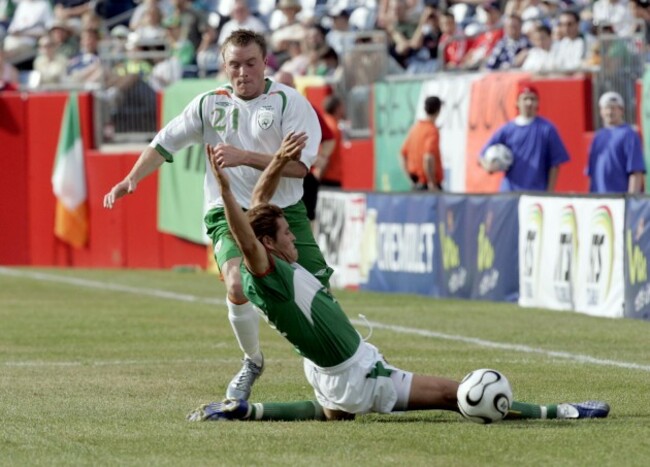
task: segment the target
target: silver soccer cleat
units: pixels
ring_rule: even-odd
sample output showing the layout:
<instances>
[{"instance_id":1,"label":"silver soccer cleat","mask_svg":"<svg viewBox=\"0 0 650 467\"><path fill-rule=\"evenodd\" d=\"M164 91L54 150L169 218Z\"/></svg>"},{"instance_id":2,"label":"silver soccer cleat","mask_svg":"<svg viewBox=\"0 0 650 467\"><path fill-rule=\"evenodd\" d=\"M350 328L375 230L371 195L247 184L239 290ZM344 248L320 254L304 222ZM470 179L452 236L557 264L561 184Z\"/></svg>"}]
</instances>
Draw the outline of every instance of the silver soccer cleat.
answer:
<instances>
[{"instance_id":1,"label":"silver soccer cleat","mask_svg":"<svg viewBox=\"0 0 650 467\"><path fill-rule=\"evenodd\" d=\"M244 358L242 368L229 383L226 394L226 398L232 400L248 400L250 396L253 385L263 372L264 366L264 362L259 366L253 362L250 358Z\"/></svg>"}]
</instances>

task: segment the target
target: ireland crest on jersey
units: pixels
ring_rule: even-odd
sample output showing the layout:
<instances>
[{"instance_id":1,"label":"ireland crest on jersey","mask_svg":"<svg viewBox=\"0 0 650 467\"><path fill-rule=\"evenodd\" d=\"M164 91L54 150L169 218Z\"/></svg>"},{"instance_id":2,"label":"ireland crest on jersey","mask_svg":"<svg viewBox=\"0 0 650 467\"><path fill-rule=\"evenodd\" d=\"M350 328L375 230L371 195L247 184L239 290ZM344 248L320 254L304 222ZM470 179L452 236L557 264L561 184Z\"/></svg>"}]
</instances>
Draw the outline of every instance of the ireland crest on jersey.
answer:
<instances>
[{"instance_id":1,"label":"ireland crest on jersey","mask_svg":"<svg viewBox=\"0 0 650 467\"><path fill-rule=\"evenodd\" d=\"M257 118L258 125L265 130L269 129L272 125L274 120L274 114L271 107L263 107L258 111Z\"/></svg>"}]
</instances>

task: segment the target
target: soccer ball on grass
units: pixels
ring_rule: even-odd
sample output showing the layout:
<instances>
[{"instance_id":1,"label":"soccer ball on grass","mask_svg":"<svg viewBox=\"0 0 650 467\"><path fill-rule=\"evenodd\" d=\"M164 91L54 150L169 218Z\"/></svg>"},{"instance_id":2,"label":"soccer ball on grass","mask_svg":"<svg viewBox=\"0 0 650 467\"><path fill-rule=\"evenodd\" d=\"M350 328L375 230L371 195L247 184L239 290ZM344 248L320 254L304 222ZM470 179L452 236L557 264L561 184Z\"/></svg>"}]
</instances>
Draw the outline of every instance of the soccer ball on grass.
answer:
<instances>
[{"instance_id":1,"label":"soccer ball on grass","mask_svg":"<svg viewBox=\"0 0 650 467\"><path fill-rule=\"evenodd\" d=\"M513 160L513 155L511 150L505 144L493 144L487 148L481 160L483 167L489 172L507 171L512 164Z\"/></svg>"},{"instance_id":2,"label":"soccer ball on grass","mask_svg":"<svg viewBox=\"0 0 650 467\"><path fill-rule=\"evenodd\" d=\"M511 385L505 376L496 370L488 369L480 369L471 372L462 379L457 392L457 401L461 414L467 419L476 423L487 424L502 420L507 414L512 404L513 396Z\"/></svg>"}]
</instances>

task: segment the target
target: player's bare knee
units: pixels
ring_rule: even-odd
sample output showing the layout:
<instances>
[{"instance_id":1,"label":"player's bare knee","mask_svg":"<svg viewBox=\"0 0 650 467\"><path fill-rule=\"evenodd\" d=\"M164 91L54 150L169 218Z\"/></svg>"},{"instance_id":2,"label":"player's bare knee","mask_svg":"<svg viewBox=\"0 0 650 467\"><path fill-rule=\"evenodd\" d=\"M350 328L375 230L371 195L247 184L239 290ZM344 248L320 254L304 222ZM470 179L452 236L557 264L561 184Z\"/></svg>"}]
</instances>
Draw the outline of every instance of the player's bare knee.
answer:
<instances>
[{"instance_id":1,"label":"player's bare knee","mask_svg":"<svg viewBox=\"0 0 650 467\"><path fill-rule=\"evenodd\" d=\"M244 303L248 301L243 292L241 277L239 266L240 260L237 258L228 261L223 265L222 270L223 275L228 297L230 301L236 304Z\"/></svg>"},{"instance_id":2,"label":"player's bare knee","mask_svg":"<svg viewBox=\"0 0 650 467\"><path fill-rule=\"evenodd\" d=\"M246 303L248 300L244 294L243 289L241 282L236 282L229 285L227 292L228 298L231 302L235 304L239 304Z\"/></svg>"},{"instance_id":3,"label":"player's bare knee","mask_svg":"<svg viewBox=\"0 0 650 467\"><path fill-rule=\"evenodd\" d=\"M226 277L225 283L227 290L228 299L233 303L237 304L241 304L247 302L248 300L245 296L243 291L243 287L241 281L241 277L238 273L236 274L231 270Z\"/></svg>"}]
</instances>

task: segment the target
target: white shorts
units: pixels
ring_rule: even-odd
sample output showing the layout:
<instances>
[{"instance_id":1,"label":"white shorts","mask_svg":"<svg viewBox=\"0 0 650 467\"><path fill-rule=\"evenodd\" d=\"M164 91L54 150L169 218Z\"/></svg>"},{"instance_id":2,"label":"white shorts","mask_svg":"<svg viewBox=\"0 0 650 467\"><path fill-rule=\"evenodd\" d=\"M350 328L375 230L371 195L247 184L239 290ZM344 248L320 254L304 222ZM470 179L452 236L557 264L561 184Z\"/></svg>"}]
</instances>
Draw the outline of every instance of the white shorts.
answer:
<instances>
[{"instance_id":1,"label":"white shorts","mask_svg":"<svg viewBox=\"0 0 650 467\"><path fill-rule=\"evenodd\" d=\"M394 410L404 410L407 405L413 373L403 371L388 364L375 346L366 342L362 342L353 356L344 362L334 367L325 368L319 367L309 360L304 358L304 369L307 380L314 389L315 395L320 405L331 410L339 410L351 413L365 413L369 412L388 413Z\"/></svg>"}]
</instances>

